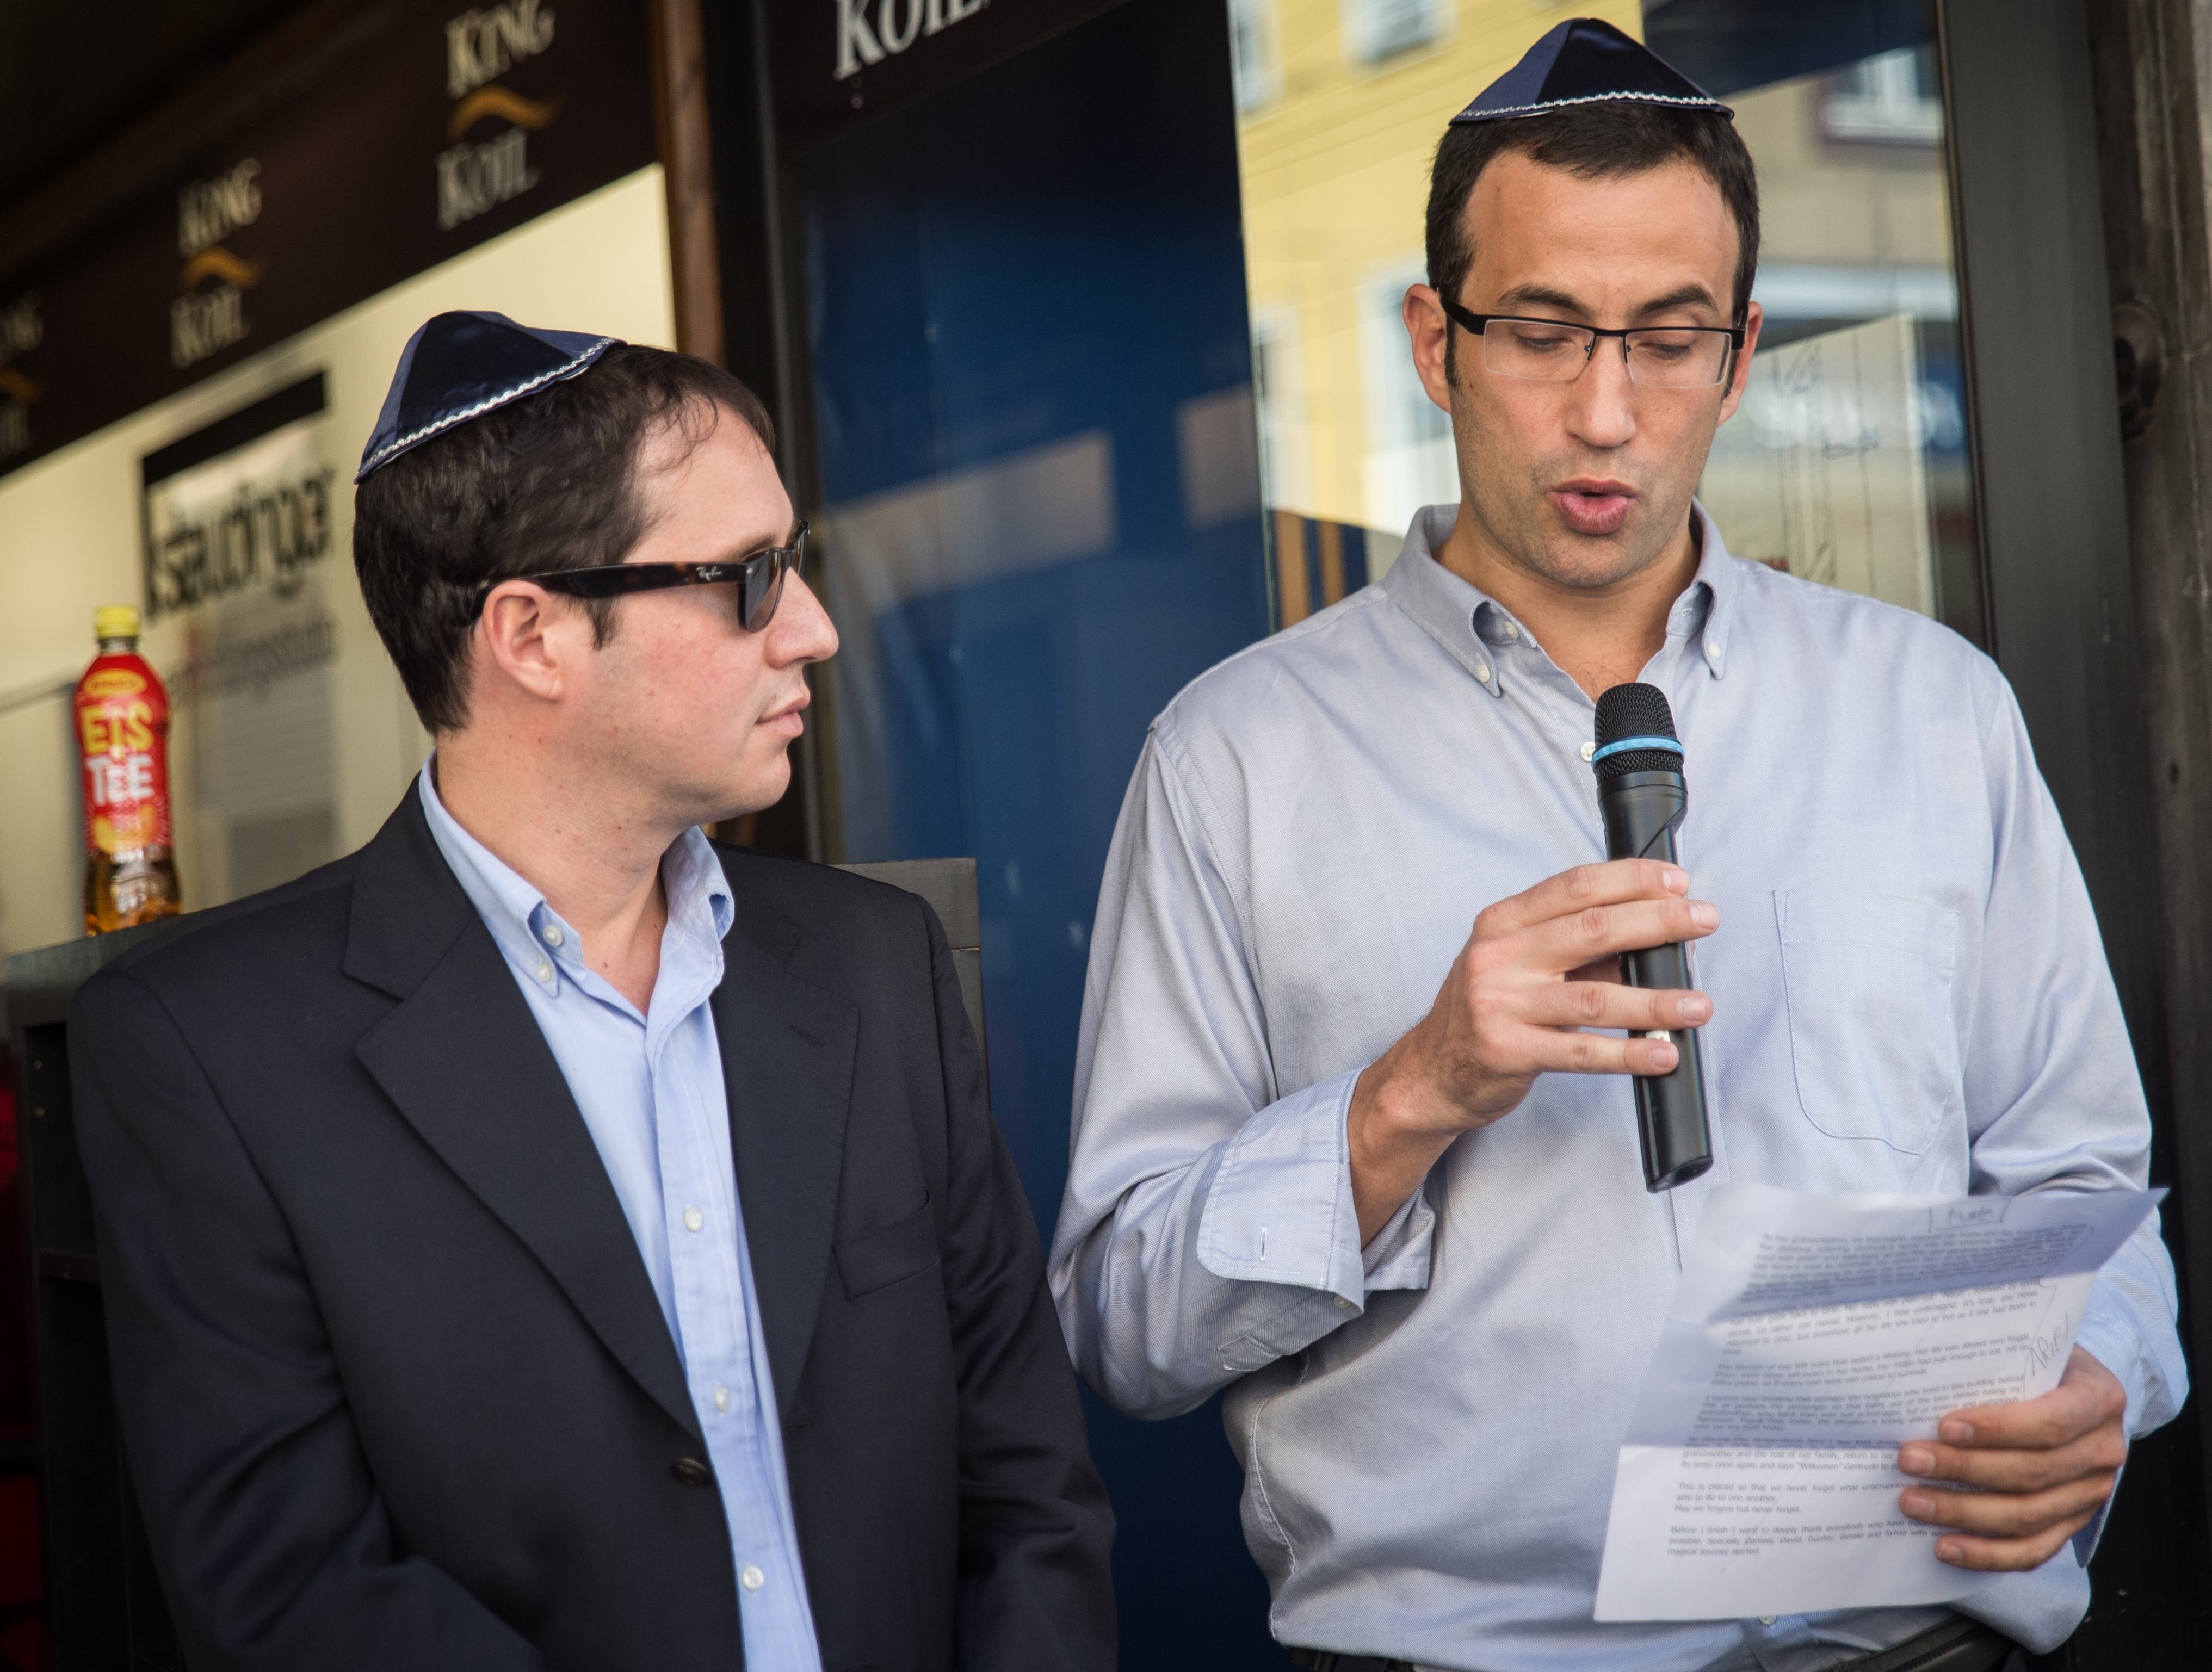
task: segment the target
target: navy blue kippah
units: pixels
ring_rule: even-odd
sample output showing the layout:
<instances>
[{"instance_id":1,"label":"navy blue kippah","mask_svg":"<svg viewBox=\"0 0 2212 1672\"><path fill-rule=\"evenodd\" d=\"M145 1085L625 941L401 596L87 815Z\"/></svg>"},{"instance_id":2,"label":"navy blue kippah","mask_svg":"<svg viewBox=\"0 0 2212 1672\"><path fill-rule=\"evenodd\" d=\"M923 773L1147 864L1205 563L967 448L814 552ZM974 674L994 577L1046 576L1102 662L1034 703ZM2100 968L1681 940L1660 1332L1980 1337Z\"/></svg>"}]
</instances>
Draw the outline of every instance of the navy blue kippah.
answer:
<instances>
[{"instance_id":1,"label":"navy blue kippah","mask_svg":"<svg viewBox=\"0 0 2212 1672\"><path fill-rule=\"evenodd\" d=\"M1565 108L1596 103L1647 103L1731 116L1734 112L1617 27L1596 18L1575 18L1556 27L1540 39L1513 68L1486 88L1451 121L1455 124L1541 115Z\"/></svg>"},{"instance_id":2,"label":"navy blue kippah","mask_svg":"<svg viewBox=\"0 0 2212 1672\"><path fill-rule=\"evenodd\" d=\"M416 332L404 348L390 389L355 478L356 484L406 451L442 433L586 370L617 339L526 327L495 312L449 312L434 317Z\"/></svg>"}]
</instances>

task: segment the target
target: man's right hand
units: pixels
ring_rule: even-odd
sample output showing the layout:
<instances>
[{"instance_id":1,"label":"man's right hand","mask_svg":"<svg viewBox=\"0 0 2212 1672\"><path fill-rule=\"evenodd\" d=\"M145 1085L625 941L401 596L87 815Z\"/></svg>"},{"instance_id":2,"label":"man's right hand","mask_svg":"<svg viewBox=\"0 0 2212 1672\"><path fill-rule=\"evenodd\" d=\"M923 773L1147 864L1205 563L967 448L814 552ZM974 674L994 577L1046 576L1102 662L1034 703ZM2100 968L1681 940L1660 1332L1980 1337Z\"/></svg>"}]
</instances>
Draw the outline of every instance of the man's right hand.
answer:
<instances>
[{"instance_id":1,"label":"man's right hand","mask_svg":"<svg viewBox=\"0 0 2212 1672\"><path fill-rule=\"evenodd\" d=\"M1704 1024L1713 1007L1703 992L1631 989L1620 979L1619 954L1704 937L1719 924L1715 906L1686 899L1690 878L1680 868L1646 859L1579 865L1481 912L1427 1015L1360 1075L1347 1118L1351 1168L1362 1243L1373 1239L1460 1133L1488 1124L1513 1111L1542 1072L1663 1075L1676 1066L1676 1047L1662 1040L1610 1038L1587 1029L1669 1030Z\"/></svg>"}]
</instances>

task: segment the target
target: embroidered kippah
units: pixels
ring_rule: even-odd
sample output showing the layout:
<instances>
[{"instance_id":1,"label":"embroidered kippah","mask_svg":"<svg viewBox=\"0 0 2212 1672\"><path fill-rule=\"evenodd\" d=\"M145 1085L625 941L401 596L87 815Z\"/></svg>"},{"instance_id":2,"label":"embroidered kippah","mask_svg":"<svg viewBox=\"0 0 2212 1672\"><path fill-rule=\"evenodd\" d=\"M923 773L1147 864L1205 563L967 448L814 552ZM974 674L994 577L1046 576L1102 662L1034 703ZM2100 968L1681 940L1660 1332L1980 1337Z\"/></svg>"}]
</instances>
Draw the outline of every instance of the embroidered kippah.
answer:
<instances>
[{"instance_id":1,"label":"embroidered kippah","mask_svg":"<svg viewBox=\"0 0 2212 1672\"><path fill-rule=\"evenodd\" d=\"M448 312L432 318L407 342L355 479L356 485L397 457L428 439L586 370L618 339L523 326L497 312Z\"/></svg>"},{"instance_id":2,"label":"embroidered kippah","mask_svg":"<svg viewBox=\"0 0 2212 1672\"><path fill-rule=\"evenodd\" d=\"M1733 112L1623 31L1601 19L1576 18L1559 25L1541 38L1517 63L1451 120L1454 125L1548 114L1564 109L1598 103L1646 103L1732 116Z\"/></svg>"}]
</instances>

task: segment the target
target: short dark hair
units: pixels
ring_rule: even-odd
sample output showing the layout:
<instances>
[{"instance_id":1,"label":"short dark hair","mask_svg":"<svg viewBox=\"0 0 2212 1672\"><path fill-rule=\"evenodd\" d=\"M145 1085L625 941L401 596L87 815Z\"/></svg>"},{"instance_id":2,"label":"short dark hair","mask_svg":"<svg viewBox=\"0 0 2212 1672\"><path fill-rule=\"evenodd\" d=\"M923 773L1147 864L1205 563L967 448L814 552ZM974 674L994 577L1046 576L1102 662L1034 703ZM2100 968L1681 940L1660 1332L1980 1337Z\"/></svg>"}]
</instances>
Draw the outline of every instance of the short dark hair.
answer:
<instances>
[{"instance_id":1,"label":"short dark hair","mask_svg":"<svg viewBox=\"0 0 2212 1672\"><path fill-rule=\"evenodd\" d=\"M1456 301L1474 259L1465 215L1475 184L1490 161L1511 151L1591 180L1642 173L1680 158L1706 174L1717 185L1739 232L1731 318L1744 319L1757 269L1759 239L1758 186L1753 159L1731 119L1716 113L1634 102L1601 102L1538 116L1449 126L1437 148L1426 211L1425 241L1429 282L1444 297Z\"/></svg>"},{"instance_id":2,"label":"short dark hair","mask_svg":"<svg viewBox=\"0 0 2212 1672\"><path fill-rule=\"evenodd\" d=\"M434 732L458 729L467 721L467 648L486 591L506 579L623 561L648 528L637 475L647 439L672 427L695 448L711 433L726 409L738 415L774 457L774 424L761 400L734 375L700 358L646 346L617 344L582 373L452 429L392 460L356 488L353 539L356 569L369 615L422 724ZM614 633L613 600L584 601L600 645Z\"/></svg>"}]
</instances>

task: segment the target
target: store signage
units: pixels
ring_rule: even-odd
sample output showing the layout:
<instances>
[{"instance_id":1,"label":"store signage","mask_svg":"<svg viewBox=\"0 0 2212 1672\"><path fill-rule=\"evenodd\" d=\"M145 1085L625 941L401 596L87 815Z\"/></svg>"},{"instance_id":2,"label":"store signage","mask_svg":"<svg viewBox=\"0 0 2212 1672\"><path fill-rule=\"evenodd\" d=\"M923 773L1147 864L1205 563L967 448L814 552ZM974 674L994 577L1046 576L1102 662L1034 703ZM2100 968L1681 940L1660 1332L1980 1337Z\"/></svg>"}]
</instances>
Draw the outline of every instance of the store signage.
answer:
<instances>
[{"instance_id":1,"label":"store signage","mask_svg":"<svg viewBox=\"0 0 2212 1672\"><path fill-rule=\"evenodd\" d=\"M179 810L201 859L202 884L229 896L275 884L336 854L335 674L344 633L326 596L334 579L329 497L341 474L325 450L347 445L328 432L323 374L316 373L185 437L142 460L148 621L174 622L166 643L179 651L162 673L191 745Z\"/></svg>"},{"instance_id":2,"label":"store signage","mask_svg":"<svg viewBox=\"0 0 2212 1672\"><path fill-rule=\"evenodd\" d=\"M221 597L260 589L284 600L295 596L308 570L329 554L331 540L331 494L336 475L303 426L295 426L221 463L182 474L148 491L147 615L149 621Z\"/></svg>"},{"instance_id":3,"label":"store signage","mask_svg":"<svg viewBox=\"0 0 2212 1672\"><path fill-rule=\"evenodd\" d=\"M146 621L150 624L210 603L256 593L289 602L331 549L331 495L338 472L321 451L320 429L325 408L324 377L319 372L148 457L142 465Z\"/></svg>"},{"instance_id":4,"label":"store signage","mask_svg":"<svg viewBox=\"0 0 2212 1672\"><path fill-rule=\"evenodd\" d=\"M514 64L543 55L553 43L556 16L552 8L541 6L537 0L513 0L488 9L471 9L447 21L447 95L459 101L506 72Z\"/></svg>"},{"instance_id":5,"label":"store signage","mask_svg":"<svg viewBox=\"0 0 2212 1672\"><path fill-rule=\"evenodd\" d=\"M887 57L904 52L923 35L933 35L972 16L982 9L986 0L875 0L878 7L872 24L870 12L871 0L836 0L838 15L836 79L843 80L856 75L863 66L881 64Z\"/></svg>"},{"instance_id":6,"label":"store signage","mask_svg":"<svg viewBox=\"0 0 2212 1672\"><path fill-rule=\"evenodd\" d=\"M212 180L194 181L178 193L179 249L185 259L178 279L179 295L171 305L171 359L181 370L243 339L249 329L244 313L244 291L260 282L261 266L229 252L219 240L258 219L260 205L258 161L248 157Z\"/></svg>"},{"instance_id":7,"label":"store signage","mask_svg":"<svg viewBox=\"0 0 2212 1672\"><path fill-rule=\"evenodd\" d=\"M528 135L552 124L561 101L532 100L493 82L493 78L551 48L556 31L555 12L532 0L519 0L489 9L468 11L447 21L447 96L457 101L447 124L448 137L460 142L438 155L438 227L448 231L536 188L541 178L528 162ZM479 143L464 137L487 118L507 124Z\"/></svg>"},{"instance_id":8,"label":"store signage","mask_svg":"<svg viewBox=\"0 0 2212 1672\"><path fill-rule=\"evenodd\" d=\"M769 10L778 136L787 154L803 152L859 124L992 64L1120 3L1121 0L779 0Z\"/></svg>"},{"instance_id":9,"label":"store signage","mask_svg":"<svg viewBox=\"0 0 2212 1672\"><path fill-rule=\"evenodd\" d=\"M0 475L22 465L561 204L636 171L656 156L645 9L629 0L513 0L462 9L453 0L400 0L385 25L301 94L211 145L69 248L0 281Z\"/></svg>"}]
</instances>

